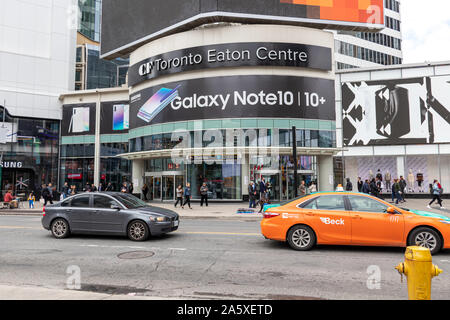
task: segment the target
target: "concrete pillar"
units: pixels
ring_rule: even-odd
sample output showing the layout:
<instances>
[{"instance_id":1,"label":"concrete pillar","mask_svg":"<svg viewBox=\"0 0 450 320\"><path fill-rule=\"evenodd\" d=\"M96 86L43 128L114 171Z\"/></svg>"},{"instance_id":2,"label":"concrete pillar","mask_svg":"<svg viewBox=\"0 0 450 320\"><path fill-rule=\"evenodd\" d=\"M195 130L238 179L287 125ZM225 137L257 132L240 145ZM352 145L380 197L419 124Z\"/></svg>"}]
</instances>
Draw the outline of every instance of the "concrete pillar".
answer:
<instances>
[{"instance_id":1,"label":"concrete pillar","mask_svg":"<svg viewBox=\"0 0 450 320\"><path fill-rule=\"evenodd\" d=\"M244 195L248 195L248 185L250 181L249 172L249 155L247 154L242 156L245 157L245 161L242 161L245 163L242 163L241 168L241 179L242 193L243 197Z\"/></svg>"},{"instance_id":2,"label":"concrete pillar","mask_svg":"<svg viewBox=\"0 0 450 320\"><path fill-rule=\"evenodd\" d=\"M94 182L93 180L94 185L98 187L100 183L100 175L101 159L100 154L101 156L101 142L100 137L101 137L100 133L101 115L101 93L97 93L96 111L95 134L95 141L94 164Z\"/></svg>"},{"instance_id":3,"label":"concrete pillar","mask_svg":"<svg viewBox=\"0 0 450 320\"><path fill-rule=\"evenodd\" d=\"M331 156L317 156L318 166L318 191L334 191L334 178L333 157Z\"/></svg>"},{"instance_id":4,"label":"concrete pillar","mask_svg":"<svg viewBox=\"0 0 450 320\"><path fill-rule=\"evenodd\" d=\"M134 189L133 193L136 194L141 193L141 190L144 183L145 167L145 160L133 160L132 163L132 181Z\"/></svg>"}]
</instances>

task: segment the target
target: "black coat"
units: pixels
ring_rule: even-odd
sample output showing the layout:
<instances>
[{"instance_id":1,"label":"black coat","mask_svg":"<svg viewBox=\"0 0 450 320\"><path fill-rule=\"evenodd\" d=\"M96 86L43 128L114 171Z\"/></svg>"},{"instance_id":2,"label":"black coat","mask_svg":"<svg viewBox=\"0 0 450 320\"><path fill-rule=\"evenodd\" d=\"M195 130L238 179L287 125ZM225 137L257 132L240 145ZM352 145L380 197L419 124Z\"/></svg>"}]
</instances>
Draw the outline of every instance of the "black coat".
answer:
<instances>
[{"instance_id":1,"label":"black coat","mask_svg":"<svg viewBox=\"0 0 450 320\"><path fill-rule=\"evenodd\" d=\"M251 200L255 200L256 198L255 191L256 193L256 187L251 185L248 186L249 199Z\"/></svg>"}]
</instances>

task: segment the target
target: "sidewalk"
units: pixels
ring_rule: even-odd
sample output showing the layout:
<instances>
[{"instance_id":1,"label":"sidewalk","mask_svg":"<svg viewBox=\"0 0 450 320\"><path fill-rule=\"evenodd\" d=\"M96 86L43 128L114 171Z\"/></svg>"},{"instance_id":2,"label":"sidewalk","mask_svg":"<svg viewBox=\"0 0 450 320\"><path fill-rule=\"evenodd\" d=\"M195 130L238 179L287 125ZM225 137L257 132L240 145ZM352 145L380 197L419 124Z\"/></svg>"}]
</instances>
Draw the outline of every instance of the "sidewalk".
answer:
<instances>
[{"instance_id":1,"label":"sidewalk","mask_svg":"<svg viewBox=\"0 0 450 320\"><path fill-rule=\"evenodd\" d=\"M118 295L74 290L54 289L39 287L24 287L4 285L0 285L0 300L166 300L169 298L163 298L147 296L137 296L132 294L126 295Z\"/></svg>"},{"instance_id":2,"label":"sidewalk","mask_svg":"<svg viewBox=\"0 0 450 320\"><path fill-rule=\"evenodd\" d=\"M174 208L174 202L148 202L152 205L173 210L179 214L181 218L192 219L196 219L200 218L211 219L217 218L222 219L245 219L256 220L261 219L261 214L258 213L260 207L256 208L254 213L237 213L238 209L248 209L248 202L232 203L226 203L210 202L208 207L204 206L202 208L198 202L191 203L192 209L187 206L182 210L180 207ZM450 200L443 200L443 204L447 208L441 211L435 203L430 210L426 207L430 200L428 199L407 199L407 202L397 205L400 207L437 213L448 216L450 217ZM30 209L24 208L8 210L10 209L0 210L0 215L19 215L42 216L42 204L36 202L36 209ZM386 201L390 202L390 198Z\"/></svg>"}]
</instances>

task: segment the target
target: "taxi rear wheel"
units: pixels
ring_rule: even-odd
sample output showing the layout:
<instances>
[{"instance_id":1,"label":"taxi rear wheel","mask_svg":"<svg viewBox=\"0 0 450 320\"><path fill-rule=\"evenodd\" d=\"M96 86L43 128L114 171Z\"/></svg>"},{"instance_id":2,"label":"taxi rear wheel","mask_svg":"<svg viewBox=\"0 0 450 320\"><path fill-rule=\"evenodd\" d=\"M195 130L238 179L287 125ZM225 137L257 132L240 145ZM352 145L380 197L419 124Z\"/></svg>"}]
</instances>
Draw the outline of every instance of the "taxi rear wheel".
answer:
<instances>
[{"instance_id":1,"label":"taxi rear wheel","mask_svg":"<svg viewBox=\"0 0 450 320\"><path fill-rule=\"evenodd\" d=\"M442 246L442 241L440 236L437 232L430 228L424 227L420 227L413 231L408 238L408 245L413 246L415 245L424 247L430 249L431 254L433 255L437 253L441 250Z\"/></svg>"},{"instance_id":2,"label":"taxi rear wheel","mask_svg":"<svg viewBox=\"0 0 450 320\"><path fill-rule=\"evenodd\" d=\"M299 225L291 228L288 233L287 237L287 241L291 248L295 250L302 251L306 251L311 249L316 243L316 236L314 232L310 227L303 225Z\"/></svg>"}]
</instances>

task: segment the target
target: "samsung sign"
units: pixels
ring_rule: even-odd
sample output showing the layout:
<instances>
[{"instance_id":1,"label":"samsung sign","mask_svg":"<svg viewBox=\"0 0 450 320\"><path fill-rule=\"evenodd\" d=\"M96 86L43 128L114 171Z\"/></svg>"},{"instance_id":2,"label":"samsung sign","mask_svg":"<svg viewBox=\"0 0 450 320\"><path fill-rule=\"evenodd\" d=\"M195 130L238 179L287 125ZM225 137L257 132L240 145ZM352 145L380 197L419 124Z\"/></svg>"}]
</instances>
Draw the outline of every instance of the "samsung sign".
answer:
<instances>
[{"instance_id":1,"label":"samsung sign","mask_svg":"<svg viewBox=\"0 0 450 320\"><path fill-rule=\"evenodd\" d=\"M308 45L284 43L236 43L232 44L226 44L196 47L179 50L152 57L130 67L129 76L129 85L134 86L146 80L152 79L164 75L201 69L227 67L258 66L271 66L312 68L320 70L328 71L332 70L332 52L330 48Z\"/></svg>"},{"instance_id":2,"label":"samsung sign","mask_svg":"<svg viewBox=\"0 0 450 320\"><path fill-rule=\"evenodd\" d=\"M3 168L7 169L8 168L21 168L23 167L23 163L22 162L14 161L0 161L0 167Z\"/></svg>"}]
</instances>

